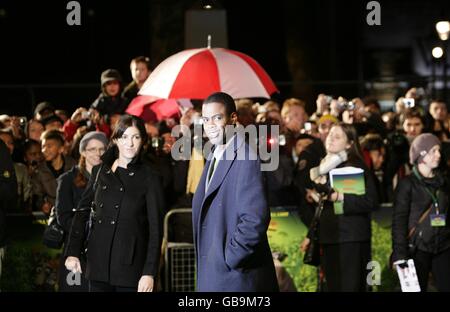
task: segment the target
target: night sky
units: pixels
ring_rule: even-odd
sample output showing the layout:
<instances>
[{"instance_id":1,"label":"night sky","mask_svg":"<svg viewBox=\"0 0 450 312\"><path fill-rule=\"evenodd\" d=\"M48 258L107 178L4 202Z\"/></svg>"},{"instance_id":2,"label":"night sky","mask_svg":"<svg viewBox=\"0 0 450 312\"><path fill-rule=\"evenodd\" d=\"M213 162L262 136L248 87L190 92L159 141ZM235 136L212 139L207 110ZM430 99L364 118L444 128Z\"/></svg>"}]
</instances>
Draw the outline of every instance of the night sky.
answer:
<instances>
[{"instance_id":1,"label":"night sky","mask_svg":"<svg viewBox=\"0 0 450 312\"><path fill-rule=\"evenodd\" d=\"M224 0L219 2L227 12L229 48L249 54L263 66L282 91L280 98L295 96L305 99L310 106L319 91L356 97L368 94L364 82L385 75L420 81L427 70L427 54L419 51L428 51L428 46L433 44L434 23L441 18L449 18L449 1L420 1L416 0L380 1L382 12L382 26L367 26L366 21L366 1L315 0L311 1L288 0L270 1L250 1ZM80 1L82 12L82 26L70 26L66 25L67 1L44 1L0 0L0 36L1 40L0 69L0 113L30 114L32 106L46 99L69 111L80 105L87 106L98 96L100 73L107 68L118 68L126 81L130 81L129 60L138 55L149 55L154 66L167 57L184 49L184 12L200 1L187 0L129 1ZM76 88L67 84L76 84Z\"/></svg>"}]
</instances>

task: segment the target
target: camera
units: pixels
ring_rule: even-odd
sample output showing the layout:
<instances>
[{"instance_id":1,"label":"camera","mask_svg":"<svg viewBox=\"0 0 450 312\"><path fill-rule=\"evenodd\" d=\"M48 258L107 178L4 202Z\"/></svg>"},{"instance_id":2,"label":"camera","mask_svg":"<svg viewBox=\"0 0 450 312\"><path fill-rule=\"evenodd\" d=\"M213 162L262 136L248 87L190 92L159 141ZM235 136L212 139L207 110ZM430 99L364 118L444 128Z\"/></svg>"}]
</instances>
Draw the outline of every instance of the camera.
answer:
<instances>
[{"instance_id":1,"label":"camera","mask_svg":"<svg viewBox=\"0 0 450 312\"><path fill-rule=\"evenodd\" d=\"M329 104L330 104L333 99L333 97L329 95L325 95L325 99L328 105Z\"/></svg>"},{"instance_id":2,"label":"camera","mask_svg":"<svg viewBox=\"0 0 450 312\"><path fill-rule=\"evenodd\" d=\"M415 100L412 98L405 98L404 97L403 102L406 108L413 108L415 105Z\"/></svg>"},{"instance_id":3,"label":"camera","mask_svg":"<svg viewBox=\"0 0 450 312\"><path fill-rule=\"evenodd\" d=\"M257 113L260 114L266 113L267 111L266 107L264 105L260 105L258 102L257 106L258 104L257 109Z\"/></svg>"},{"instance_id":4,"label":"camera","mask_svg":"<svg viewBox=\"0 0 450 312\"><path fill-rule=\"evenodd\" d=\"M87 111L83 111L81 115L82 120L85 120L90 119L91 115L91 112Z\"/></svg>"},{"instance_id":5,"label":"camera","mask_svg":"<svg viewBox=\"0 0 450 312\"><path fill-rule=\"evenodd\" d=\"M24 128L26 126L27 122L27 117L21 116L23 117L19 117L19 119L20 127Z\"/></svg>"},{"instance_id":6,"label":"camera","mask_svg":"<svg viewBox=\"0 0 450 312\"><path fill-rule=\"evenodd\" d=\"M312 130L312 126L310 122L305 122L304 126L304 130L306 131L310 131Z\"/></svg>"},{"instance_id":7,"label":"camera","mask_svg":"<svg viewBox=\"0 0 450 312\"><path fill-rule=\"evenodd\" d=\"M340 110L345 110L352 111L354 110L356 106L354 102L350 101L346 102L340 102L338 103Z\"/></svg>"},{"instance_id":8,"label":"camera","mask_svg":"<svg viewBox=\"0 0 450 312\"><path fill-rule=\"evenodd\" d=\"M153 137L151 140L151 146L156 150L161 150L163 147L164 143L164 139L161 137Z\"/></svg>"}]
</instances>

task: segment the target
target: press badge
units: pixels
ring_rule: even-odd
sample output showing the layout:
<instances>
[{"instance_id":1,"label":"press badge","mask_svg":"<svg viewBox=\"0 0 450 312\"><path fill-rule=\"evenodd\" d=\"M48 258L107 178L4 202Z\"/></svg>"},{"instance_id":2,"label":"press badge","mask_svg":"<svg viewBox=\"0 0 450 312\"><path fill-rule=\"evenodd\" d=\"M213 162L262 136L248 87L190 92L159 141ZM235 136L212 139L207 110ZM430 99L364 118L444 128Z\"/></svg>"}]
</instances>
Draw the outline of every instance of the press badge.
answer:
<instances>
[{"instance_id":1,"label":"press badge","mask_svg":"<svg viewBox=\"0 0 450 312\"><path fill-rule=\"evenodd\" d=\"M430 219L432 228L433 227L441 227L446 225L446 214L430 214Z\"/></svg>"}]
</instances>

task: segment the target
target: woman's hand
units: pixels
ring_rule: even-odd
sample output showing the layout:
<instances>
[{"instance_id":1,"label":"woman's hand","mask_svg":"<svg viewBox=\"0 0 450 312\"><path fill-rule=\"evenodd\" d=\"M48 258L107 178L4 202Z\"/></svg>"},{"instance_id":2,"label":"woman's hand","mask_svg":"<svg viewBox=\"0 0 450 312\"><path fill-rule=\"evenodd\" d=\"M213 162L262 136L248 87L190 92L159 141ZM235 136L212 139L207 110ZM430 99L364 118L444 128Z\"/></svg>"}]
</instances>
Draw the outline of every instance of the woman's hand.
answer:
<instances>
[{"instance_id":1,"label":"woman's hand","mask_svg":"<svg viewBox=\"0 0 450 312\"><path fill-rule=\"evenodd\" d=\"M343 201L344 199L344 194L342 193L334 192L330 194L328 200L334 202L339 201Z\"/></svg>"},{"instance_id":2,"label":"woman's hand","mask_svg":"<svg viewBox=\"0 0 450 312\"><path fill-rule=\"evenodd\" d=\"M154 281L153 276L149 275L143 275L140 279L138 285L138 292L151 292L153 291Z\"/></svg>"},{"instance_id":3,"label":"woman's hand","mask_svg":"<svg viewBox=\"0 0 450 312\"><path fill-rule=\"evenodd\" d=\"M79 259L76 257L70 256L66 258L65 265L66 269L75 273L77 272L82 273L81 266Z\"/></svg>"},{"instance_id":4,"label":"woman's hand","mask_svg":"<svg viewBox=\"0 0 450 312\"><path fill-rule=\"evenodd\" d=\"M300 250L303 252L307 252L306 251L308 248L311 242L309 238L306 237L303 241L300 246Z\"/></svg>"}]
</instances>

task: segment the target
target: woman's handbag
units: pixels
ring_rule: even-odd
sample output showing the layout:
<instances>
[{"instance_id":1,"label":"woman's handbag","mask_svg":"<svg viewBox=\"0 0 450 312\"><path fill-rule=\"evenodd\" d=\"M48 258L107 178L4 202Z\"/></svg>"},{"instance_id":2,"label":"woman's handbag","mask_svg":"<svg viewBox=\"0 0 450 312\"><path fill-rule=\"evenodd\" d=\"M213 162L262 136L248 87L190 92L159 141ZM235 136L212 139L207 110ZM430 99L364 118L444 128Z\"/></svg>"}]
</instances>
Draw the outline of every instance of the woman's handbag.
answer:
<instances>
[{"instance_id":1,"label":"woman's handbag","mask_svg":"<svg viewBox=\"0 0 450 312\"><path fill-rule=\"evenodd\" d=\"M320 216L322 212L324 204L324 200L323 197L320 197L315 213L314 217L311 223L308 233L308 237L310 237L310 243L307 249L306 249L303 261L306 264L314 266L319 266L320 262L320 247L318 231L319 223Z\"/></svg>"},{"instance_id":2,"label":"woman's handbag","mask_svg":"<svg viewBox=\"0 0 450 312\"><path fill-rule=\"evenodd\" d=\"M408 244L408 256L410 257L414 256L415 253L417 248L416 244L416 239L415 235L418 225L419 227L422 223L428 216L432 209L433 205L433 203L432 203L429 208L425 211L423 213L415 224L409 231L407 236ZM393 270L393 252L392 252L389 258L389 265Z\"/></svg>"},{"instance_id":3,"label":"woman's handbag","mask_svg":"<svg viewBox=\"0 0 450 312\"><path fill-rule=\"evenodd\" d=\"M43 244L48 247L54 249L60 249L64 242L65 236L65 232L61 225L58 222L56 216L55 207L52 207L49 219L48 220L48 225L44 232L43 237Z\"/></svg>"}]
</instances>

